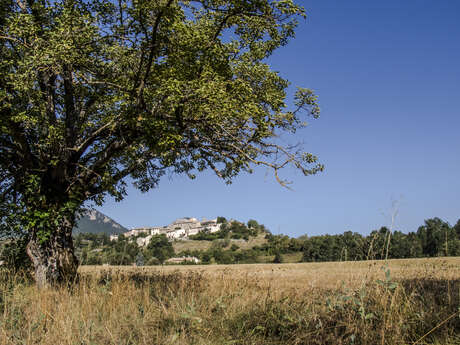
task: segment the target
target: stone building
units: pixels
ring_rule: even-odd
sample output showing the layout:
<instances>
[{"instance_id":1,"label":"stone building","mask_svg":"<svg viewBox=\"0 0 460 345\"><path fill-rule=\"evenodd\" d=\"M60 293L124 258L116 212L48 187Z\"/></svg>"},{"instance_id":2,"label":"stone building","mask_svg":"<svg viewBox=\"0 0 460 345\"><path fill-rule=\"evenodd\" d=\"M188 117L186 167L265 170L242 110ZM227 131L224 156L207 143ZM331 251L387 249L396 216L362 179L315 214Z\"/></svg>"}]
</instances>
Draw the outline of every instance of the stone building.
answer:
<instances>
[{"instance_id":1,"label":"stone building","mask_svg":"<svg viewBox=\"0 0 460 345\"><path fill-rule=\"evenodd\" d=\"M164 234L170 240L187 240L189 236L195 235L202 231L206 230L212 233L220 230L221 224L217 224L217 219L211 220L206 220L204 219L200 222L197 218L187 217L177 219L167 226L159 227L147 227L131 229L131 230L123 234L126 237L135 237L145 233L147 236L137 238L136 243L140 246L147 246L153 235ZM111 235L109 240L118 240L118 235Z\"/></svg>"}]
</instances>

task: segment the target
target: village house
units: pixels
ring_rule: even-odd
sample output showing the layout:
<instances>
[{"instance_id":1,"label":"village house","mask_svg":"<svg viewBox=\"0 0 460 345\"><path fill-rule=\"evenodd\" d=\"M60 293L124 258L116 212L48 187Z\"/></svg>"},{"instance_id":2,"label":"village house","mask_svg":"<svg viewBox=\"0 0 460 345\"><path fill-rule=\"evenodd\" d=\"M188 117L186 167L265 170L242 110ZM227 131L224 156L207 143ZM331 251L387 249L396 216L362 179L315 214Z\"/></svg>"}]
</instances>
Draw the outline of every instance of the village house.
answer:
<instances>
[{"instance_id":1,"label":"village house","mask_svg":"<svg viewBox=\"0 0 460 345\"><path fill-rule=\"evenodd\" d=\"M203 221L201 223L201 227L204 229L202 230L207 229L212 233L219 231L221 227L221 223L217 223L217 219L213 219L215 220Z\"/></svg>"},{"instance_id":2,"label":"village house","mask_svg":"<svg viewBox=\"0 0 460 345\"><path fill-rule=\"evenodd\" d=\"M149 245L148 244L153 236L154 235L149 235L145 237L140 237L136 239L136 242L139 247L143 247L147 245Z\"/></svg>"},{"instance_id":3,"label":"village house","mask_svg":"<svg viewBox=\"0 0 460 345\"><path fill-rule=\"evenodd\" d=\"M186 230L182 228L177 228L173 229L169 229L166 231L166 235L168 239L172 240L181 238L186 236Z\"/></svg>"},{"instance_id":4,"label":"village house","mask_svg":"<svg viewBox=\"0 0 460 345\"><path fill-rule=\"evenodd\" d=\"M144 234L150 235L150 236L160 234L161 230L160 232L161 227L145 227L141 228L135 228L130 230L130 231L123 233L124 236L128 238L130 237L137 236ZM110 241L117 240L119 235L110 235Z\"/></svg>"},{"instance_id":5,"label":"village house","mask_svg":"<svg viewBox=\"0 0 460 345\"><path fill-rule=\"evenodd\" d=\"M153 235L164 234L170 241L177 240L187 240L190 236L198 234L200 232L205 230L213 233L220 230L221 224L217 223L217 219L209 220L204 219L200 222L197 218L184 217L176 220L167 226L159 227L151 227L135 228L123 234L126 238L136 237L142 234L146 234L146 236L137 238L136 242L140 247L147 246ZM110 235L110 241L118 240L119 235Z\"/></svg>"},{"instance_id":6,"label":"village house","mask_svg":"<svg viewBox=\"0 0 460 345\"><path fill-rule=\"evenodd\" d=\"M200 261L198 258L194 257L186 256L188 257L177 257L171 258L165 261L165 263L170 264L178 264L186 262L198 264Z\"/></svg>"}]
</instances>

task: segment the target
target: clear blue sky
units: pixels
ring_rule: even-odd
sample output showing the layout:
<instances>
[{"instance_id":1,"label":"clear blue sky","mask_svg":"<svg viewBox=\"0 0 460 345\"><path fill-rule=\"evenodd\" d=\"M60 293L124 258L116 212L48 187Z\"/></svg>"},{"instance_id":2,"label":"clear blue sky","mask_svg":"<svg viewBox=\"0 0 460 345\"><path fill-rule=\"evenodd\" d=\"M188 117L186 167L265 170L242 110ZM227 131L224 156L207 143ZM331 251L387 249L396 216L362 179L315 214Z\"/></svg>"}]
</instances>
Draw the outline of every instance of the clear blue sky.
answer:
<instances>
[{"instance_id":1,"label":"clear blue sky","mask_svg":"<svg viewBox=\"0 0 460 345\"><path fill-rule=\"evenodd\" d=\"M109 199L100 210L126 227L168 224L176 218L186 216L214 218L219 215L244 221L253 218L264 224L274 233L283 233L291 236L341 233L349 229L364 234L383 225L389 225L392 200L400 200L396 228L405 232L414 231L428 218L437 216L453 224L460 218L460 19L460 1L451 0L439 1L410 0L402 1L345 1L314 0L299 2L308 10L308 19L299 26L295 40L271 57L270 64L294 85L312 88L318 93L322 110L321 119L309 121L309 126L292 139L304 141L306 151L317 154L326 167L323 173L308 178L292 170L285 170L283 175L294 182L292 191L278 186L270 172L258 170L253 175L240 175L229 187L208 171L193 181L181 176L162 179L159 188L145 194L130 188L128 197L119 204Z\"/></svg>"}]
</instances>

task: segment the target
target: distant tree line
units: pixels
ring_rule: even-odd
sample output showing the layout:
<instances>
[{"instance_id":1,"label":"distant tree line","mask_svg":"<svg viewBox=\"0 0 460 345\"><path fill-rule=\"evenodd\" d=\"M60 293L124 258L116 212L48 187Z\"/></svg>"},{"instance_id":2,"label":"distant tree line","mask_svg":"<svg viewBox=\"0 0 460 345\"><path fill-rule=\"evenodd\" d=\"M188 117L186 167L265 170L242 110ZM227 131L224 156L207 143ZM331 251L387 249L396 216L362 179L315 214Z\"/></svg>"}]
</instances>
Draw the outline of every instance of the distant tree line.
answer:
<instances>
[{"instance_id":1,"label":"distant tree line","mask_svg":"<svg viewBox=\"0 0 460 345\"><path fill-rule=\"evenodd\" d=\"M303 261L307 262L322 261L332 261L351 260L412 258L446 256L460 256L460 219L454 227L438 218L425 220L424 225L420 226L416 232L405 234L400 231L391 232L386 226L372 232L366 237L350 231L340 235L325 235L306 238L302 241Z\"/></svg>"},{"instance_id":2,"label":"distant tree line","mask_svg":"<svg viewBox=\"0 0 460 345\"><path fill-rule=\"evenodd\" d=\"M250 249L242 250L227 237L227 239L214 240L211 248L205 251L184 251L179 254L195 256L201 259L203 263L215 263L222 264L266 262L268 257L273 257L272 262L279 263L283 262L283 254L302 253L300 261L307 262L336 261L356 261L360 260L410 258L445 256L460 256L460 219L454 227L438 218L425 220L424 225L419 227L417 231L406 234L400 231L391 231L386 227L382 227L365 236L355 232L347 231L342 234L334 235L323 235L309 237L305 235L298 238L292 238L286 235L274 235L264 228L266 233L265 237L267 241L263 245L254 246Z\"/></svg>"},{"instance_id":3,"label":"distant tree line","mask_svg":"<svg viewBox=\"0 0 460 345\"><path fill-rule=\"evenodd\" d=\"M213 233L204 230L190 239L212 242L208 250L186 250L175 253L172 242L164 235L154 235L146 247L139 247L136 242L137 238L146 236L146 234L128 238L120 235L116 241L111 241L107 234L79 234L74 237L76 253L81 264L86 265L108 264L113 265L151 265L162 264L171 257L193 256L199 259L202 264L230 264L268 262L282 263L286 254L296 254L300 261L307 262L334 261L350 261L374 259L385 259L430 257L443 256L460 256L460 220L453 226L438 218L427 219L415 232L404 233L400 231L391 231L385 226L365 236L355 232L347 231L342 234L292 238L282 234L274 235L263 225L254 220L244 223L236 221L228 221L220 216L218 220L222 225L220 230ZM24 264L28 259L24 252L24 241L10 239L3 243L2 259L7 265ZM247 241L258 237L257 243L264 242L248 248Z\"/></svg>"}]
</instances>

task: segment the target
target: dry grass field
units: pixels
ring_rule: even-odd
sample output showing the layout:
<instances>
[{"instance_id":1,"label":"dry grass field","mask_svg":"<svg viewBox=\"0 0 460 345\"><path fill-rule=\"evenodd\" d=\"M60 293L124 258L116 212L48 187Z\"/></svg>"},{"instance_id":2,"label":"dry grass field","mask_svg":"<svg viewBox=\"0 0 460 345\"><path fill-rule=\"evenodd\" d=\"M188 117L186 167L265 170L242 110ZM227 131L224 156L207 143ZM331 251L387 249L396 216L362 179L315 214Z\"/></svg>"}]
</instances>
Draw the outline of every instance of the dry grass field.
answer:
<instances>
[{"instance_id":1,"label":"dry grass field","mask_svg":"<svg viewBox=\"0 0 460 345\"><path fill-rule=\"evenodd\" d=\"M81 280L70 288L39 291L28 281L20 276L10 277L4 271L0 284L0 344L142 344L351 344L413 344L460 345L460 258L427 259L323 263L190 266L116 267L85 266L80 268Z\"/></svg>"}]
</instances>

